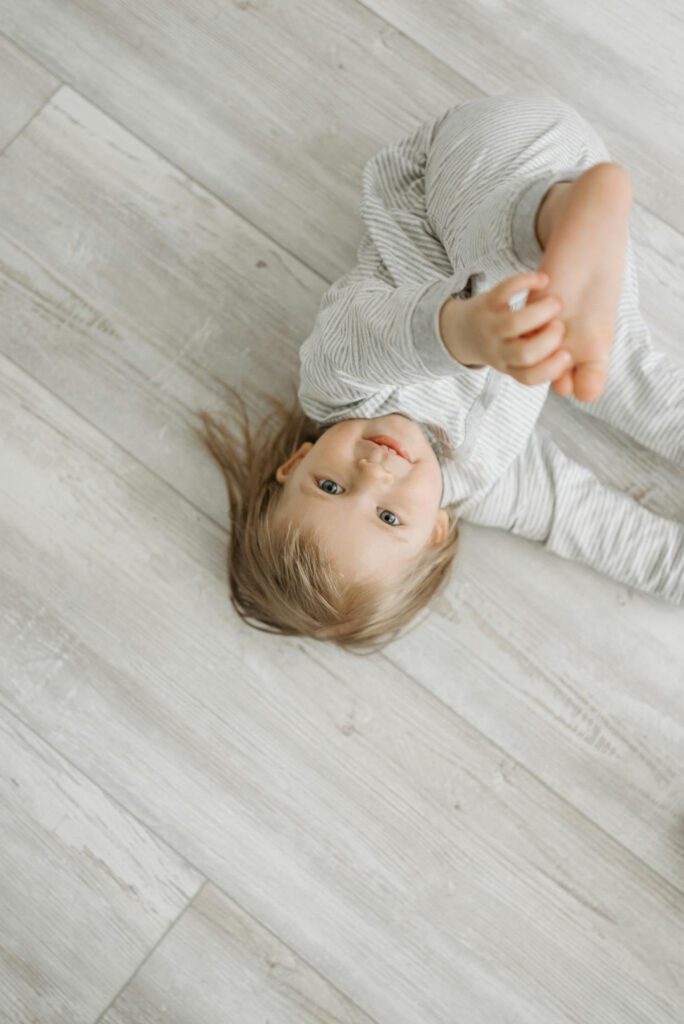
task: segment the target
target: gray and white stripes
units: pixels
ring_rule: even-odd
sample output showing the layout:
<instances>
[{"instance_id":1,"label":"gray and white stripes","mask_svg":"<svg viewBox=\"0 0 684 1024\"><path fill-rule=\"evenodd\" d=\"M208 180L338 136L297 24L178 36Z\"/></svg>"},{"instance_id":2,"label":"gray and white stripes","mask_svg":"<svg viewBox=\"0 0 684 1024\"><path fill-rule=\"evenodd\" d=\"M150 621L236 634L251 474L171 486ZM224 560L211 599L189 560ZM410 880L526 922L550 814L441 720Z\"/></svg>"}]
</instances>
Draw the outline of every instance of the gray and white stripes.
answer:
<instances>
[{"instance_id":1,"label":"gray and white stripes","mask_svg":"<svg viewBox=\"0 0 684 1024\"><path fill-rule=\"evenodd\" d=\"M656 516L625 495L605 486L586 468L572 461L536 425L550 385L526 386L492 368L468 369L450 355L439 336L438 318L441 305L449 295L467 296L492 289L500 280L536 267L543 254L533 228L537 208L548 188L558 180L571 180L592 164L611 158L599 136L573 108L553 97L534 92L518 91L456 105L379 152L363 168L361 212L365 229L355 266L326 290L312 332L300 348L299 400L307 414L320 424L400 412L422 423L431 438L446 430L455 456L441 459L444 485L441 505L454 505L462 519L508 530L540 542L560 556L581 561L623 583L684 603L684 525ZM639 309L636 268L630 238L608 383L600 399L586 406L572 398L567 401L602 418L684 467L684 366L655 351ZM524 305L526 292L512 306Z\"/></svg>"}]
</instances>

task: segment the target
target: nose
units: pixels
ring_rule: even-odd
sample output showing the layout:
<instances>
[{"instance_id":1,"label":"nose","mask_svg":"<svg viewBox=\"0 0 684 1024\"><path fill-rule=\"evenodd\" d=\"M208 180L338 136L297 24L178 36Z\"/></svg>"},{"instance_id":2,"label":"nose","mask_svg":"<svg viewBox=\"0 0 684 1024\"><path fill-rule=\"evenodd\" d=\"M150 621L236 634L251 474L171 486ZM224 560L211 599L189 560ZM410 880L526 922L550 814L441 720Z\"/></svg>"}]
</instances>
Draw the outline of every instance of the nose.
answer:
<instances>
[{"instance_id":1,"label":"nose","mask_svg":"<svg viewBox=\"0 0 684 1024\"><path fill-rule=\"evenodd\" d=\"M388 466L388 462L391 457L388 451L378 445L378 453L370 457L363 456L358 461L359 471L361 475L379 479L393 480L394 476Z\"/></svg>"}]
</instances>

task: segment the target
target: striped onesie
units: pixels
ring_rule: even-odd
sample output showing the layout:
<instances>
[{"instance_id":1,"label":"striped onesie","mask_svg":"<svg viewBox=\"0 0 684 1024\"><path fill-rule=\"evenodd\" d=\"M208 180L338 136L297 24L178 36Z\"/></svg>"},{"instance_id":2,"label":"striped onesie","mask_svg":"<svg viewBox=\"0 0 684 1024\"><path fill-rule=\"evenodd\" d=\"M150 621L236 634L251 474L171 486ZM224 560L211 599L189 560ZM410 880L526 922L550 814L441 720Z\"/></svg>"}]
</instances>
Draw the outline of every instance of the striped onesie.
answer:
<instances>
[{"instance_id":1,"label":"striped onesie","mask_svg":"<svg viewBox=\"0 0 684 1024\"><path fill-rule=\"evenodd\" d=\"M535 91L517 91L458 104L377 153L363 168L361 208L364 229L356 265L325 290L311 334L300 347L299 401L306 414L319 425L402 412L418 423L439 458L444 482L440 506L452 505L462 520L506 530L538 542L559 556L580 561L624 584L684 604L684 524L655 514L624 493L604 484L586 467L572 460L536 425L551 384L525 385L489 366L466 368L447 351L439 332L439 309L448 296L465 297L487 291L514 274L535 269L543 255L534 228L536 211L547 190L556 182L573 180L594 164L611 158L596 131L568 103ZM684 365L655 350L640 311L633 248L630 236L607 383L601 397L587 405L570 396L567 401L631 435L637 441L684 468ZM511 309L523 307L527 293L511 302Z\"/></svg>"}]
</instances>

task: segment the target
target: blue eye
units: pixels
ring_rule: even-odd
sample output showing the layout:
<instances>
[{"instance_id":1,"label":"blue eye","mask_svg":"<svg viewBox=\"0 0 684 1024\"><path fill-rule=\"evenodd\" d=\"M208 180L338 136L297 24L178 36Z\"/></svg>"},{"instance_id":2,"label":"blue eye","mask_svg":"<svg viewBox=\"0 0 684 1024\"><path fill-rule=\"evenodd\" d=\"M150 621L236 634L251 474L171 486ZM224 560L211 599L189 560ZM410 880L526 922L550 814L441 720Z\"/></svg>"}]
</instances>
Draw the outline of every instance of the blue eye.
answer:
<instances>
[{"instance_id":1,"label":"blue eye","mask_svg":"<svg viewBox=\"0 0 684 1024\"><path fill-rule=\"evenodd\" d=\"M331 483L335 486L340 486L334 483L334 481L328 479L324 479L320 481L318 481L319 485L323 483ZM328 490L325 488L321 487L321 489L326 491L326 493L330 493L334 494L339 492L332 491Z\"/></svg>"},{"instance_id":2,"label":"blue eye","mask_svg":"<svg viewBox=\"0 0 684 1024\"><path fill-rule=\"evenodd\" d=\"M381 512L381 521L391 526L398 526L401 524L395 514L384 508ZM317 481L317 485L328 494L339 494L339 491L332 491L320 486L325 483L332 483L336 488L340 486L328 478L324 478ZM396 522L390 522L386 519L382 519L382 514L387 513L388 515L393 517Z\"/></svg>"}]
</instances>

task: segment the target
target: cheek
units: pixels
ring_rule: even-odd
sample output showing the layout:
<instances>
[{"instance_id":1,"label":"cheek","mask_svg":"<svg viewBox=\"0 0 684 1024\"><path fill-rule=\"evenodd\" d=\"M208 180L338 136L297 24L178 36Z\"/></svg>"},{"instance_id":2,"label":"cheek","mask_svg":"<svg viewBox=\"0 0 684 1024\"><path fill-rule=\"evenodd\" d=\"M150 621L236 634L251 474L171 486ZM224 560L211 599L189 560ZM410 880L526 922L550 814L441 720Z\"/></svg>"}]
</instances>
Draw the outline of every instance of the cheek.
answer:
<instances>
[{"instance_id":1,"label":"cheek","mask_svg":"<svg viewBox=\"0 0 684 1024\"><path fill-rule=\"evenodd\" d=\"M432 501L431 503L433 507L439 509L441 506L441 501L444 490L444 482L441 470L439 470L435 475L433 479L432 492Z\"/></svg>"},{"instance_id":2,"label":"cheek","mask_svg":"<svg viewBox=\"0 0 684 1024\"><path fill-rule=\"evenodd\" d=\"M431 469L416 477L412 488L413 498L420 510L421 514L432 514L438 506L443 492L443 486L441 472L436 472Z\"/></svg>"},{"instance_id":3,"label":"cheek","mask_svg":"<svg viewBox=\"0 0 684 1024\"><path fill-rule=\"evenodd\" d=\"M430 466L425 473L422 482L423 490L431 494L435 493L440 494L442 490L443 483L441 470L439 466Z\"/></svg>"}]
</instances>

